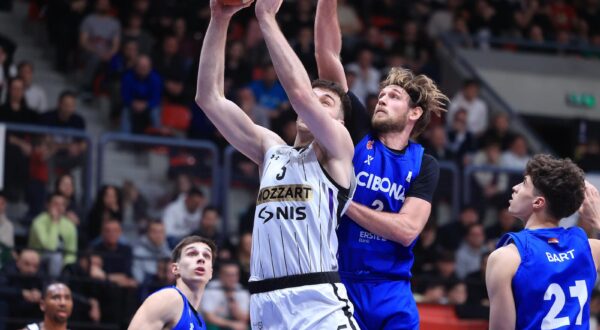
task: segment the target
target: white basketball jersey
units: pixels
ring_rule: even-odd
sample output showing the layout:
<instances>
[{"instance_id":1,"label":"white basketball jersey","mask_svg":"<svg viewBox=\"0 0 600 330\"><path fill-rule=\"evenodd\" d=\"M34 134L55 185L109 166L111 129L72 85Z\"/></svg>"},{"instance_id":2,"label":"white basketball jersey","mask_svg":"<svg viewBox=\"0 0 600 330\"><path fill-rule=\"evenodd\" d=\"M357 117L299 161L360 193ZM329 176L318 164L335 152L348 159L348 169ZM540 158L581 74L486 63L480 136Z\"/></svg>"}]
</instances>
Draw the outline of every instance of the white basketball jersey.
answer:
<instances>
[{"instance_id":1,"label":"white basketball jersey","mask_svg":"<svg viewBox=\"0 0 600 330\"><path fill-rule=\"evenodd\" d=\"M340 187L331 179L318 162L313 143L306 147L298 148L282 145L271 147L265 154L255 215L251 259L251 281L310 273L337 271L338 265L336 256L338 245L336 230L338 221L348 206L355 188L354 180L349 190Z\"/></svg>"}]
</instances>

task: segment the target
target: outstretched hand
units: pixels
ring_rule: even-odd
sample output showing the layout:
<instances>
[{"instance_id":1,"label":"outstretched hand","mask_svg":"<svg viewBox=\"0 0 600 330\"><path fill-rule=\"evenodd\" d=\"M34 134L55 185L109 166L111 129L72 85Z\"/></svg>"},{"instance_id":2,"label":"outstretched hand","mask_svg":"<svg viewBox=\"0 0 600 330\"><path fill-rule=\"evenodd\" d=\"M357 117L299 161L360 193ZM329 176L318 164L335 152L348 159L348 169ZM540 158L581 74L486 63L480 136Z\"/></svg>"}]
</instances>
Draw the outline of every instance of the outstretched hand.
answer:
<instances>
[{"instance_id":1,"label":"outstretched hand","mask_svg":"<svg viewBox=\"0 0 600 330\"><path fill-rule=\"evenodd\" d=\"M238 5L223 5L220 0L210 0L211 17L230 17L240 10L248 7L252 4L254 0L251 0L244 4Z\"/></svg>"},{"instance_id":2,"label":"outstretched hand","mask_svg":"<svg viewBox=\"0 0 600 330\"><path fill-rule=\"evenodd\" d=\"M257 18L268 16L275 17L280 8L283 1L284 0L257 0L256 6L255 7L255 11Z\"/></svg>"},{"instance_id":3,"label":"outstretched hand","mask_svg":"<svg viewBox=\"0 0 600 330\"><path fill-rule=\"evenodd\" d=\"M589 182L585 180L585 197L582 205L579 210L579 215L580 219L588 223L597 229L600 229L600 194L597 189Z\"/></svg>"}]
</instances>

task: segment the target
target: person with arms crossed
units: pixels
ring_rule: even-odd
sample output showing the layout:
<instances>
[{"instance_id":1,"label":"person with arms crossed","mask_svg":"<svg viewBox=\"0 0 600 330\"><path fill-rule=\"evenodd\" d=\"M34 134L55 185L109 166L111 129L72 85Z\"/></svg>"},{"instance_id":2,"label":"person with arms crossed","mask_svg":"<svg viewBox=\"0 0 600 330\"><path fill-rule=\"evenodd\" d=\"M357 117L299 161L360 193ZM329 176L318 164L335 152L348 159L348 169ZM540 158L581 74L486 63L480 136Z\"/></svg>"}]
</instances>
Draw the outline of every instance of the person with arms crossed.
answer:
<instances>
[{"instance_id":1,"label":"person with arms crossed","mask_svg":"<svg viewBox=\"0 0 600 330\"><path fill-rule=\"evenodd\" d=\"M353 161L357 184L356 194L338 228L339 248L338 258L341 278L355 307L355 317L362 329L417 329L419 325L419 316L410 288L411 269L414 258L412 250L430 215L432 198L439 176L439 166L434 158L424 153L422 145L412 142L427 126L432 114L440 115L448 98L440 91L432 80L423 75L413 75L410 71L400 68L392 68L382 85L375 110L371 118L371 131L356 145ZM347 92L348 86L339 56L341 49L341 36L337 20L336 0L318 0L315 33L315 48L319 73L322 78L338 82ZM354 112L366 111L353 94L349 92Z\"/></svg>"},{"instance_id":2,"label":"person with arms crossed","mask_svg":"<svg viewBox=\"0 0 600 330\"><path fill-rule=\"evenodd\" d=\"M559 226L559 221L580 209L580 220L590 222L598 228L600 205L597 189L584 181L584 172L569 159L557 159L548 155L536 155L528 162L523 181L512 188L513 192L509 205L509 213L524 222L525 230L505 234L498 243L498 248L489 256L486 272L486 282L490 303L490 330L511 329L589 329L590 311L590 298L596 280L598 264L600 260L600 240L588 239L586 233L579 227L564 228Z\"/></svg>"},{"instance_id":3,"label":"person with arms crossed","mask_svg":"<svg viewBox=\"0 0 600 330\"><path fill-rule=\"evenodd\" d=\"M212 277L214 260L217 252L214 242L198 236L188 236L180 241L173 250L171 270L176 277L176 284L162 289L148 297L136 312L129 326L129 330L142 329L157 330L162 329L185 330L206 330L206 324L198 312L205 287Z\"/></svg>"},{"instance_id":4,"label":"person with arms crossed","mask_svg":"<svg viewBox=\"0 0 600 330\"><path fill-rule=\"evenodd\" d=\"M347 108L345 94L336 84L317 80L311 84L308 75L277 25L275 17L282 0L259 0L256 4L256 15L276 72L293 108L298 114L296 139L293 147L289 146L275 133L253 123L239 107L224 97L223 89L224 73L224 57L227 27L233 14L244 6L223 6L216 0L211 0L211 18L200 57L196 102L227 141L259 166L261 180L255 215L251 259L251 274L249 283L251 324L253 329L331 329L342 328L357 329L352 313L353 309L338 275L336 226L353 192L352 143L349 133L343 125L344 113Z\"/></svg>"}]
</instances>

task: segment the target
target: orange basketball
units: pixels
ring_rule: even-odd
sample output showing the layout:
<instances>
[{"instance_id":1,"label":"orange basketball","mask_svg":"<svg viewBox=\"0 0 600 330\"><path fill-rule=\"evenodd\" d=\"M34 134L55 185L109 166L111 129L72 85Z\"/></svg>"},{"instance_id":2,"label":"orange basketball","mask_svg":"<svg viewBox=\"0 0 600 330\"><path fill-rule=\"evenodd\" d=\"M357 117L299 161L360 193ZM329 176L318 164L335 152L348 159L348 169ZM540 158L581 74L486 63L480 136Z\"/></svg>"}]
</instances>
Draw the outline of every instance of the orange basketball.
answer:
<instances>
[{"instance_id":1,"label":"orange basketball","mask_svg":"<svg viewBox=\"0 0 600 330\"><path fill-rule=\"evenodd\" d=\"M232 6L234 6L246 4L253 0L219 0L223 5Z\"/></svg>"}]
</instances>

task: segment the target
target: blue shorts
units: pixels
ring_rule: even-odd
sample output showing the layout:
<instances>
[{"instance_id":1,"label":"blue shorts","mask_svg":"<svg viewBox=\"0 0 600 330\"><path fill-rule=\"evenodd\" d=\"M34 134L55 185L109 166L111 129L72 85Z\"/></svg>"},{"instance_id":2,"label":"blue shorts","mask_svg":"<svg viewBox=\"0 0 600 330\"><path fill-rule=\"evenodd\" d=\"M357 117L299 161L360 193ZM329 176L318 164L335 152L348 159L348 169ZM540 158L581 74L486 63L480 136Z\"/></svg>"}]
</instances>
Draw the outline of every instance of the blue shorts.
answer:
<instances>
[{"instance_id":1,"label":"blue shorts","mask_svg":"<svg viewBox=\"0 0 600 330\"><path fill-rule=\"evenodd\" d=\"M410 282L405 280L397 281L383 281L379 280L367 281L361 281L351 280L342 277L342 281L346 287L349 297L354 305L355 310L354 317L362 330L408 330L419 329L419 314L412 294Z\"/></svg>"}]
</instances>

